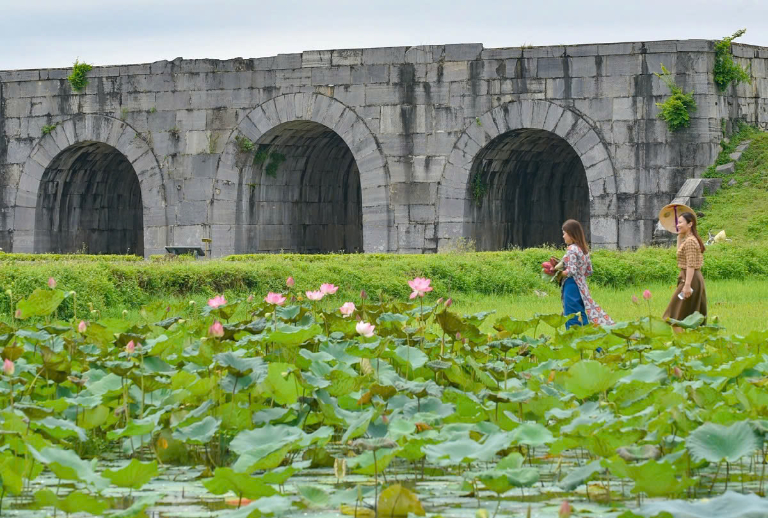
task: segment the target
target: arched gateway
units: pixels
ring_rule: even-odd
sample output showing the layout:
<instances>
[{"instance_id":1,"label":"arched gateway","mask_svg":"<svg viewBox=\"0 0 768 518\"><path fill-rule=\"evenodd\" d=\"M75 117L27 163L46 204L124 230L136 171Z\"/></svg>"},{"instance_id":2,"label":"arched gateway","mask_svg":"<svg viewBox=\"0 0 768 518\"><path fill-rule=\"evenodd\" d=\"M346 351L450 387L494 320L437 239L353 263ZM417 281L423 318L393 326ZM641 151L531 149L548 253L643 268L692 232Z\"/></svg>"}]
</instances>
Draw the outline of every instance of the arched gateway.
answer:
<instances>
[{"instance_id":1,"label":"arched gateway","mask_svg":"<svg viewBox=\"0 0 768 518\"><path fill-rule=\"evenodd\" d=\"M619 241L616 217L616 186L614 169L605 144L589 122L575 111L547 101L524 100L498 106L478 118L458 138L445 167L438 191L438 247L443 250L455 237L473 238L479 250L499 250L514 246L525 247L561 242L560 224L570 217L581 221L596 246L615 247Z\"/></svg>"},{"instance_id":2,"label":"arched gateway","mask_svg":"<svg viewBox=\"0 0 768 518\"><path fill-rule=\"evenodd\" d=\"M71 252L82 250L92 253L113 253L147 255L164 253L168 228L166 220L164 185L161 170L153 152L137 131L121 120L102 115L78 115L59 124L35 146L23 166L16 192L13 239L15 252Z\"/></svg>"},{"instance_id":3,"label":"arched gateway","mask_svg":"<svg viewBox=\"0 0 768 518\"><path fill-rule=\"evenodd\" d=\"M246 115L231 134L219 162L212 201L212 244L215 256L237 253L280 251L321 252L389 251L388 224L388 169L378 140L355 111L337 100L320 94L300 93L279 96L260 105Z\"/></svg>"}]
</instances>

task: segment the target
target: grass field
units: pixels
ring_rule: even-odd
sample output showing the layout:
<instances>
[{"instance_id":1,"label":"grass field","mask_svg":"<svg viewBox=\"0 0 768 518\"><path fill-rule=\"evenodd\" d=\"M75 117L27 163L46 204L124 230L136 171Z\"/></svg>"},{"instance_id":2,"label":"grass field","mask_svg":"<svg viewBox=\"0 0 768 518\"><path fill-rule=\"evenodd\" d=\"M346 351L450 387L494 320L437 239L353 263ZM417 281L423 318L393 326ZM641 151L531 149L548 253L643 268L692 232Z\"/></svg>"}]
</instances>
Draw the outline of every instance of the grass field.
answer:
<instances>
[{"instance_id":1,"label":"grass field","mask_svg":"<svg viewBox=\"0 0 768 518\"><path fill-rule=\"evenodd\" d=\"M768 280L746 281L708 281L707 288L709 315L718 317L720 325L730 332L745 334L753 330L768 329ZM454 297L453 311L467 314L495 310L498 317L509 315L519 319L527 318L536 313L560 313L562 309L558 291L553 285L543 297L535 293L516 295L502 295L460 294ZM642 299L642 291L647 288L651 291L650 310L656 316L661 316L674 290L674 283L664 284L654 283L643 287L635 286L623 289L595 286L591 288L594 299L617 321L624 321L646 316L649 310L648 303ZM207 302L205 296L198 295L187 298L172 297L165 299L169 305L194 301L197 308L203 307ZM347 299L335 296L321 302L320 306L328 310L342 305ZM123 307L114 307L102 313L101 317L122 318ZM143 317L138 309L131 309L124 317L131 321L142 321ZM248 297L247 293L226 293L228 300ZM424 301L428 303L442 296L447 297L452 295L436 292ZM482 330L490 331L495 317L489 317ZM634 305L631 300L633 294L640 298L640 305ZM352 300L359 305L360 300Z\"/></svg>"}]
</instances>

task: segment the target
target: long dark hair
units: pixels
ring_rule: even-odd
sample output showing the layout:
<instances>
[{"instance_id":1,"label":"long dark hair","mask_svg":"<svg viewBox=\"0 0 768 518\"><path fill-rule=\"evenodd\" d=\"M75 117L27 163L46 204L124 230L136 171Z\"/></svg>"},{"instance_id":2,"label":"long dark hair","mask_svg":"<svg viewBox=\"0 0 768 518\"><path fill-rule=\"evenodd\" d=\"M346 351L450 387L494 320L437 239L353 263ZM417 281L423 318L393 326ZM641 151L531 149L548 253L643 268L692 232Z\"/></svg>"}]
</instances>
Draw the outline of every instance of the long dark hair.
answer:
<instances>
[{"instance_id":1,"label":"long dark hair","mask_svg":"<svg viewBox=\"0 0 768 518\"><path fill-rule=\"evenodd\" d=\"M699 244L701 253L702 252L703 254L705 250L705 246L702 240L697 231L697 224L696 217L692 213L688 212L683 212L685 213L680 214L686 221L688 223L692 223L691 230L692 235L695 237Z\"/></svg>"},{"instance_id":2,"label":"long dark hair","mask_svg":"<svg viewBox=\"0 0 768 518\"><path fill-rule=\"evenodd\" d=\"M585 233L581 224L577 221L573 219L569 219L563 223L562 230L569 234L569 236L573 239L574 243L578 245L585 254L589 253L589 248L587 244Z\"/></svg>"}]
</instances>

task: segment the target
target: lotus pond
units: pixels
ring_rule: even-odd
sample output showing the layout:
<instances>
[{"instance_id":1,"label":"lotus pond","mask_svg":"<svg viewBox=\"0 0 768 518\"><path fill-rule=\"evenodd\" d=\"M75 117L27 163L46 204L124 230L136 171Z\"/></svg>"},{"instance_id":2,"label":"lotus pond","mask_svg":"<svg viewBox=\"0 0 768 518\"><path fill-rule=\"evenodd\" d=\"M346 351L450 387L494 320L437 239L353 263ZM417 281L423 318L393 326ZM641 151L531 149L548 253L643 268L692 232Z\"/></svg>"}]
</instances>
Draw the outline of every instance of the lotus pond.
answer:
<instances>
[{"instance_id":1,"label":"lotus pond","mask_svg":"<svg viewBox=\"0 0 768 518\"><path fill-rule=\"evenodd\" d=\"M564 328L565 316L539 313L523 320L486 312L461 316L432 292L427 279L414 279L412 300L334 300L334 285L310 292L261 295L240 300L211 299L205 307L187 303L157 303L142 309L140 322L114 318L59 320L57 308L75 293L57 288L54 279L14 305L11 324L0 323L3 369L0 385L0 470L3 516L228 517L293 516L324 517L659 516L768 516L765 494L765 434L768 429L768 331L734 335L696 314L677 324L682 333L652 315L612 326Z\"/></svg>"}]
</instances>

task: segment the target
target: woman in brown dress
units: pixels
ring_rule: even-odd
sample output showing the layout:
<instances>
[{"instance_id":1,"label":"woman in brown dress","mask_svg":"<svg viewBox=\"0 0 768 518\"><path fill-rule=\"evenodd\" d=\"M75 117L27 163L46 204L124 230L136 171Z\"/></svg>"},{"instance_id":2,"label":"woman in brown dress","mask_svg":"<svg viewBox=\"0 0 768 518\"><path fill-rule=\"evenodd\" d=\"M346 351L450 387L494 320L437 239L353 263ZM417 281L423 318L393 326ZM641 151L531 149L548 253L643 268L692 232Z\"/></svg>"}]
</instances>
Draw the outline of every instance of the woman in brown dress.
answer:
<instances>
[{"instance_id":1,"label":"woman in brown dress","mask_svg":"<svg viewBox=\"0 0 768 518\"><path fill-rule=\"evenodd\" d=\"M678 320L682 320L697 311L706 317L707 313L707 306L705 286L701 271L703 263L704 244L697 232L696 219L692 213L686 212L679 216L677 222L678 232L677 243L677 265L680 270L676 289L663 316L664 319L671 318Z\"/></svg>"}]
</instances>

